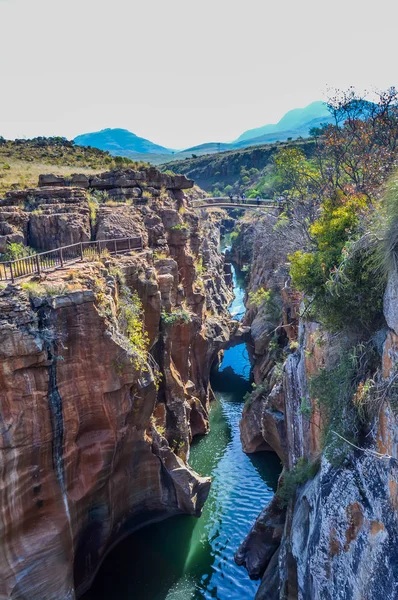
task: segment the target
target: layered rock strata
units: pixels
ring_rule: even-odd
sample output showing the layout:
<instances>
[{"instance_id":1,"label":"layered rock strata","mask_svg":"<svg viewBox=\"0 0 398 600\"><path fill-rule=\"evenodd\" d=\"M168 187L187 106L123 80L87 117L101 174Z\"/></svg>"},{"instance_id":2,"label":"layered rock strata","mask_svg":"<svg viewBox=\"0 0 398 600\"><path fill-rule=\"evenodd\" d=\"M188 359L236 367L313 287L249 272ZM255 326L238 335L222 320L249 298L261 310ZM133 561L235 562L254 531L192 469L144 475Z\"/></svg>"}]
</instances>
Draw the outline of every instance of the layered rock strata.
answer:
<instances>
[{"instance_id":1,"label":"layered rock strata","mask_svg":"<svg viewBox=\"0 0 398 600\"><path fill-rule=\"evenodd\" d=\"M209 383L210 367L230 336L227 307L233 295L224 278L224 259L217 253L218 231L209 220L205 232L184 195L177 199L163 193L154 204L124 207L136 217L126 233L136 226L146 242L144 251L114 258L104 257L96 262L84 261L65 269L3 287L0 293L0 403L1 427L0 476L0 598L16 600L71 600L80 596L89 585L108 550L124 536L147 523L177 514L199 515L211 483L190 470L188 461L191 438L207 432L209 403L212 395ZM76 206L86 208L71 187L55 189L73 191ZM141 314L144 328L136 326ZM99 215L98 226L106 219Z\"/></svg>"},{"instance_id":2,"label":"layered rock strata","mask_svg":"<svg viewBox=\"0 0 398 600\"><path fill-rule=\"evenodd\" d=\"M317 400L311 396L309 381L322 367L331 368L340 360L342 349L351 347L359 341L351 335L332 336L317 323L306 321L298 322L297 309L300 299L291 291L285 266L287 253L292 250L293 233L279 254L277 242L280 238L266 222L256 229L267 239L254 248L246 321L252 325L256 383L262 387L244 411L241 427L242 444L245 451L273 450L278 453L286 470L291 470L300 460L319 461L319 471L314 477L298 487L293 499L285 505L277 496L262 512L236 554L236 561L246 567L251 577L262 579L255 600L279 600L394 599L398 597L398 576L395 551L398 535L398 466L395 385L398 358L397 275L391 277L385 294L384 311L387 327L377 333L373 341L375 349L379 354L382 395L378 397L379 407L358 449L352 447L343 466L332 465L322 454L321 432L327 416L321 413ZM250 292L256 292L261 287L274 291L279 296L281 312L278 324L271 325L266 307L257 307L250 303ZM282 368L275 353L276 340L289 354ZM307 409L303 410L303 398Z\"/></svg>"},{"instance_id":3,"label":"layered rock strata","mask_svg":"<svg viewBox=\"0 0 398 600\"><path fill-rule=\"evenodd\" d=\"M37 250L46 251L57 247L91 240L117 238L139 234L145 234L150 244L159 243L162 239L161 220L152 214L151 208L161 206L183 207L185 197L183 189L196 196L198 192L192 189L194 183L183 176L171 176L160 173L157 169L150 167L137 170L130 169L110 171L89 178L83 174L73 175L69 180L52 175L40 175L38 188L8 191L0 201L0 253L6 252L7 244L13 242L21 242Z\"/></svg>"}]
</instances>

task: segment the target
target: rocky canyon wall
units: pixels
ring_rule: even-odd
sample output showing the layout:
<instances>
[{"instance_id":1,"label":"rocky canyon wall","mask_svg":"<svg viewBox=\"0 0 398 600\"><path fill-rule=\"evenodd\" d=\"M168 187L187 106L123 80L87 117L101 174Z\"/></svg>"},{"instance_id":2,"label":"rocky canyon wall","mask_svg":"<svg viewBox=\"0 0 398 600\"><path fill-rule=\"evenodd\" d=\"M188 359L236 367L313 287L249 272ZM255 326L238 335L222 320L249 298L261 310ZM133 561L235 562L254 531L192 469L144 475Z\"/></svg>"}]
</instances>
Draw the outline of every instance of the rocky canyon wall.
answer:
<instances>
[{"instance_id":1,"label":"rocky canyon wall","mask_svg":"<svg viewBox=\"0 0 398 600\"><path fill-rule=\"evenodd\" d=\"M182 190L192 186L184 177L171 179L152 171L139 181L154 189L144 203L100 204L93 219L85 187L76 188L50 177L42 178L40 189L12 194L1 203L3 230L7 243L21 239L40 249L95 236L114 237L141 234L144 247L142 252L79 262L64 269L4 286L0 291L0 404L1 428L0 477L0 598L16 600L73 600L89 586L106 552L125 535L147 523L177 514L199 515L211 483L191 470L187 461L192 437L207 432L210 395L209 372L212 363L230 335L227 307L233 295L224 275L224 261L217 251L219 230L210 219L202 225L189 206L189 196ZM138 195L137 174L116 172L97 177L103 189Z\"/></svg>"},{"instance_id":2,"label":"rocky canyon wall","mask_svg":"<svg viewBox=\"0 0 398 600\"><path fill-rule=\"evenodd\" d=\"M275 221L270 217L257 224L250 249L252 264L248 293L246 322L252 326L255 389L244 410L241 426L242 445L246 452L275 450L281 458L284 468L279 484L282 495L276 495L270 505L264 509L236 554L236 561L246 567L251 577L263 579L255 600L335 600L387 598L393 600L398 597L398 575L395 549L398 537L398 470L395 386L397 363L397 339L398 281L395 274L390 278L384 298L385 327L378 331L371 343L381 367L377 374L380 393L377 397L377 411L367 425L357 447L345 445L346 459L339 465L324 455L322 436L328 417L311 391L310 380L323 369L331 369L341 361L342 352L360 341L361 334L331 335L318 324L298 317L301 298L290 289L286 265L288 253L294 251L300 235L296 230L285 240L275 228ZM261 288L275 292L274 300L280 308L276 321L272 317L269 304L254 305L255 293ZM301 473L309 464L314 468L307 476L297 480L290 498L283 497L285 472Z\"/></svg>"}]
</instances>

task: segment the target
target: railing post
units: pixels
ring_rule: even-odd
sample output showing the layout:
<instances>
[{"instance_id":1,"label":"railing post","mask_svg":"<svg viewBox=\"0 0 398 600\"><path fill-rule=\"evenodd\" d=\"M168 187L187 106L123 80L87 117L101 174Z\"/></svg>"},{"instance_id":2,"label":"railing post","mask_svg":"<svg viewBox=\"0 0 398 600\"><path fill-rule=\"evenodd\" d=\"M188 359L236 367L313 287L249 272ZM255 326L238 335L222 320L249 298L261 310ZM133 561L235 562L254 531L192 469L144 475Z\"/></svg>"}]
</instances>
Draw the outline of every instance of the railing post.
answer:
<instances>
[{"instance_id":1,"label":"railing post","mask_svg":"<svg viewBox=\"0 0 398 600\"><path fill-rule=\"evenodd\" d=\"M61 246L59 250L60 262L62 268L64 266L63 255L63 251Z\"/></svg>"},{"instance_id":2,"label":"railing post","mask_svg":"<svg viewBox=\"0 0 398 600\"><path fill-rule=\"evenodd\" d=\"M84 257L83 252L83 245L81 241L80 243L80 254L81 260L82 262Z\"/></svg>"},{"instance_id":3,"label":"railing post","mask_svg":"<svg viewBox=\"0 0 398 600\"><path fill-rule=\"evenodd\" d=\"M130 252L131 249L131 239L129 236L128 241L128 248Z\"/></svg>"},{"instance_id":4,"label":"railing post","mask_svg":"<svg viewBox=\"0 0 398 600\"><path fill-rule=\"evenodd\" d=\"M98 255L100 256L101 254L101 247L100 240L98 240L96 244L97 248Z\"/></svg>"},{"instance_id":5,"label":"railing post","mask_svg":"<svg viewBox=\"0 0 398 600\"><path fill-rule=\"evenodd\" d=\"M10 268L10 272L11 278L12 283L14 283L14 276L13 269L11 261L9 264Z\"/></svg>"},{"instance_id":6,"label":"railing post","mask_svg":"<svg viewBox=\"0 0 398 600\"><path fill-rule=\"evenodd\" d=\"M37 254L35 255L35 259L37 272L40 276L41 271L40 268L40 263L38 255Z\"/></svg>"},{"instance_id":7,"label":"railing post","mask_svg":"<svg viewBox=\"0 0 398 600\"><path fill-rule=\"evenodd\" d=\"M116 256L117 253L117 241L115 238L114 243L114 250Z\"/></svg>"}]
</instances>

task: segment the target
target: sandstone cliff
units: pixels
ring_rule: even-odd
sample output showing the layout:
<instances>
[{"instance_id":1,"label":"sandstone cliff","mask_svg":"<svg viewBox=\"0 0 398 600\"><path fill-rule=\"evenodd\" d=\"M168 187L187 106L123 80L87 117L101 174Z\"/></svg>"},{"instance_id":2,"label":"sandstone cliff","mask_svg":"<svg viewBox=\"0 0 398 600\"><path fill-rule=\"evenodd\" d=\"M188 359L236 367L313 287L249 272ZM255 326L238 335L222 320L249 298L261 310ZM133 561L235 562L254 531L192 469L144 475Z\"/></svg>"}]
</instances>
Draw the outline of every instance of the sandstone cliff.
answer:
<instances>
[{"instance_id":1,"label":"sandstone cliff","mask_svg":"<svg viewBox=\"0 0 398 600\"><path fill-rule=\"evenodd\" d=\"M106 237L141 234L145 250L134 254L81 262L49 274L2 287L0 294L0 403L1 407L0 518L0 598L16 600L73 600L87 588L107 551L125 535L149 522L182 513L199 515L211 482L193 472L187 463L192 436L208 431L209 385L209 368L229 337L227 305L233 297L224 277L224 259L217 253L218 230L211 221L202 226L181 189L192 186L185 178L169 178L152 170L141 179L131 172L106 174L89 183L110 190L132 190L139 180L154 188L146 202L98 206L94 225L82 180L79 188L43 176L40 189L10 193L2 203L2 219L21 239L40 249L95 236Z\"/></svg>"},{"instance_id":2,"label":"sandstone cliff","mask_svg":"<svg viewBox=\"0 0 398 600\"><path fill-rule=\"evenodd\" d=\"M41 175L38 188L8 191L0 202L0 253L7 251L7 243L20 242L41 251L92 239L101 239L125 236L127 231L130 237L140 232L147 235L158 235L160 242L162 230L156 229L160 222L155 220L140 228L135 222L138 206L145 214L145 207L150 206L157 198L164 205L182 206L184 199L184 190L191 190L194 183L183 176L171 176L161 173L152 167L137 170L129 169L111 171L90 177L80 174L73 175L69 180L53 175ZM104 201L99 203L98 198Z\"/></svg>"}]
</instances>

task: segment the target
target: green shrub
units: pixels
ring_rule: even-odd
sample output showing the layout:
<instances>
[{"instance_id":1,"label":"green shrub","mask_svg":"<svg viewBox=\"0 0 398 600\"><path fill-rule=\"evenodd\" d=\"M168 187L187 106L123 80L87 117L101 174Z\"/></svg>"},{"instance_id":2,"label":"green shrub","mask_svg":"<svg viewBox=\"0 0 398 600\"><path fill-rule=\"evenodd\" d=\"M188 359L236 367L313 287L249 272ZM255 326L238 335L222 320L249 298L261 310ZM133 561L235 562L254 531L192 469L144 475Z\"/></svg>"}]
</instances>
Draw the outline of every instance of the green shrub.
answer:
<instances>
[{"instance_id":1,"label":"green shrub","mask_svg":"<svg viewBox=\"0 0 398 600\"><path fill-rule=\"evenodd\" d=\"M308 459L301 457L298 460L295 466L289 471L283 473L281 484L278 488L276 495L280 498L282 505L286 506L296 495L297 487L304 484L309 480L314 478L318 472L320 467L320 460L308 461Z\"/></svg>"},{"instance_id":2,"label":"green shrub","mask_svg":"<svg viewBox=\"0 0 398 600\"><path fill-rule=\"evenodd\" d=\"M251 304L258 308L260 308L264 304L269 301L269 300L271 296L271 290L266 290L263 288L259 288L257 291L249 293L249 300Z\"/></svg>"},{"instance_id":3,"label":"green shrub","mask_svg":"<svg viewBox=\"0 0 398 600\"><path fill-rule=\"evenodd\" d=\"M249 293L249 302L264 313L264 318L276 325L280 320L282 316L281 304L280 299L274 291L270 289L259 288L258 290Z\"/></svg>"},{"instance_id":4,"label":"green shrub","mask_svg":"<svg viewBox=\"0 0 398 600\"><path fill-rule=\"evenodd\" d=\"M299 413L309 420L311 418L312 412L312 406L310 398L306 397L302 397L300 402Z\"/></svg>"},{"instance_id":5,"label":"green shrub","mask_svg":"<svg viewBox=\"0 0 398 600\"><path fill-rule=\"evenodd\" d=\"M34 255L36 253L35 250L21 243L14 242L7 245L7 251L3 256L3 260L7 261L11 261L15 260Z\"/></svg>"},{"instance_id":6,"label":"green shrub","mask_svg":"<svg viewBox=\"0 0 398 600\"><path fill-rule=\"evenodd\" d=\"M161 318L162 322L166 325L172 325L178 322L189 323L191 318L190 314L186 309L180 308L181 309L176 309L170 312L162 311Z\"/></svg>"},{"instance_id":7,"label":"green shrub","mask_svg":"<svg viewBox=\"0 0 398 600\"><path fill-rule=\"evenodd\" d=\"M124 335L128 342L130 352L135 363L136 368L145 368L148 355L148 350L149 338L144 326L143 315L143 309L141 301L137 294L132 292L126 286L122 286L120 292L117 317L120 330Z\"/></svg>"},{"instance_id":8,"label":"green shrub","mask_svg":"<svg viewBox=\"0 0 398 600\"><path fill-rule=\"evenodd\" d=\"M21 288L30 296L42 297L45 296L46 292L45 288L43 286L36 282L28 281L30 282L25 282L21 284Z\"/></svg>"},{"instance_id":9,"label":"green shrub","mask_svg":"<svg viewBox=\"0 0 398 600\"><path fill-rule=\"evenodd\" d=\"M334 198L323 201L321 216L310 226L309 231L314 243L313 252L298 251L288 257L291 262L291 268L290 272L293 283L296 288L310 294L317 293L327 281L331 273L341 262L343 249L350 238L354 234L359 221L360 214L367 206L365 198L361 196L346 196L341 193L336 193Z\"/></svg>"},{"instance_id":10,"label":"green shrub","mask_svg":"<svg viewBox=\"0 0 398 600\"><path fill-rule=\"evenodd\" d=\"M239 236L239 232L235 231L233 231L230 235L231 246L235 244Z\"/></svg>"},{"instance_id":11,"label":"green shrub","mask_svg":"<svg viewBox=\"0 0 398 600\"><path fill-rule=\"evenodd\" d=\"M52 297L61 295L65 294L68 290L68 286L63 283L56 283L43 285L39 283L32 281L21 283L21 288L31 297Z\"/></svg>"},{"instance_id":12,"label":"green shrub","mask_svg":"<svg viewBox=\"0 0 398 600\"><path fill-rule=\"evenodd\" d=\"M205 269L203 265L203 259L201 256L195 263L196 275L200 277L201 276L205 273Z\"/></svg>"},{"instance_id":13,"label":"green shrub","mask_svg":"<svg viewBox=\"0 0 398 600\"><path fill-rule=\"evenodd\" d=\"M153 258L156 260L164 259L168 258L169 254L165 251L155 250L153 253Z\"/></svg>"},{"instance_id":14,"label":"green shrub","mask_svg":"<svg viewBox=\"0 0 398 600\"><path fill-rule=\"evenodd\" d=\"M257 400L260 396L263 396L267 394L269 390L269 386L267 381L264 380L261 384L258 385L254 383L252 385L253 390L252 392L248 392L244 395L243 399L246 404L250 405L253 401Z\"/></svg>"},{"instance_id":15,"label":"green shrub","mask_svg":"<svg viewBox=\"0 0 398 600\"><path fill-rule=\"evenodd\" d=\"M327 329L334 332L346 329L355 329L373 332L379 327L382 321L382 299L384 288L384 279L376 276L374 255L375 249L355 241L358 237L358 227L360 220L368 206L365 198L359 195L347 196L337 192L334 198L323 201L321 217L310 226L309 231L314 244L311 252L298 251L288 256L290 263L290 273L293 285L298 289L306 293L310 298L312 316L323 323Z\"/></svg>"},{"instance_id":16,"label":"green shrub","mask_svg":"<svg viewBox=\"0 0 398 600\"><path fill-rule=\"evenodd\" d=\"M109 272L111 276L113 276L120 286L125 286L126 284L126 276L125 272L120 266L114 265L109 268Z\"/></svg>"},{"instance_id":17,"label":"green shrub","mask_svg":"<svg viewBox=\"0 0 398 600\"><path fill-rule=\"evenodd\" d=\"M97 213L99 206L99 200L98 196L93 194L89 194L88 197L88 203L90 211L90 217L91 225L95 227L96 221Z\"/></svg>"},{"instance_id":18,"label":"green shrub","mask_svg":"<svg viewBox=\"0 0 398 600\"><path fill-rule=\"evenodd\" d=\"M317 402L321 411L323 424L322 435L322 443L326 456L330 462L336 466L341 466L352 449L350 443L357 444L363 425L369 417L358 394L363 390L364 383L369 379L378 368L379 358L372 346L363 344L359 344L349 350L341 351L339 359L333 369L321 368L318 373L310 379L310 394ZM349 443L345 442L340 436L344 437Z\"/></svg>"},{"instance_id":19,"label":"green shrub","mask_svg":"<svg viewBox=\"0 0 398 600\"><path fill-rule=\"evenodd\" d=\"M184 223L179 223L175 225L171 227L170 226L170 231L187 231L188 228L186 224Z\"/></svg>"}]
</instances>

